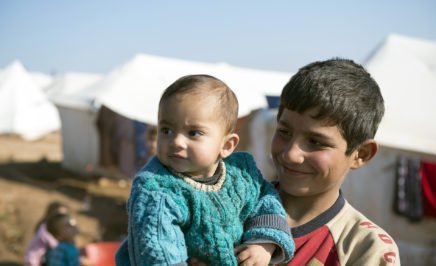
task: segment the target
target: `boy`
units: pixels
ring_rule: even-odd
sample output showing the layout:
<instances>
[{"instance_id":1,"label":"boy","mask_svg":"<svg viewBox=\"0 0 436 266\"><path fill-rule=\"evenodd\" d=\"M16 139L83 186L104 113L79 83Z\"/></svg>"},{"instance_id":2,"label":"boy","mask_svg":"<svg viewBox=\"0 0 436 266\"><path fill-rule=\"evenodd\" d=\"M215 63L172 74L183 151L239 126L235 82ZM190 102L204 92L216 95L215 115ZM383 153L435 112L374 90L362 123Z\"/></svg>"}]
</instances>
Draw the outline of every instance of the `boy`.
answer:
<instances>
[{"instance_id":1,"label":"boy","mask_svg":"<svg viewBox=\"0 0 436 266\"><path fill-rule=\"evenodd\" d=\"M294 247L286 220L286 215L272 186L264 180L256 166L252 157L245 153L233 153L240 138L234 132L237 120L238 102L233 92L221 81L209 75L191 75L180 78L167 88L159 101L158 124L157 155L139 172L133 182L131 194L128 202L129 222L127 241L122 244L116 255L117 265L186 265L187 257L195 257L212 265L236 265L240 262L249 265L267 265L272 257L281 261L288 261L292 256ZM234 245L244 244L234 250Z\"/></svg>"},{"instance_id":2,"label":"boy","mask_svg":"<svg viewBox=\"0 0 436 266\"><path fill-rule=\"evenodd\" d=\"M75 237L78 233L78 229L75 220L70 217L70 215L64 213L60 213L52 216L48 218L47 223L47 231L53 235L58 241L58 245L54 248L47 251L45 255L45 265L50 266L80 266L80 254L78 249L75 245L74 240Z\"/></svg>"},{"instance_id":3,"label":"boy","mask_svg":"<svg viewBox=\"0 0 436 266\"><path fill-rule=\"evenodd\" d=\"M394 241L387 233L356 210L344 199L339 189L349 169L357 169L367 164L377 152L378 147L374 137L384 112L384 102L378 86L364 68L350 60L333 59L321 62L315 62L300 69L283 88L277 117L278 125L272 141L271 151L278 178L278 190L288 216L288 222L291 227L296 247L295 255L289 265L401 265L398 249Z\"/></svg>"}]
</instances>

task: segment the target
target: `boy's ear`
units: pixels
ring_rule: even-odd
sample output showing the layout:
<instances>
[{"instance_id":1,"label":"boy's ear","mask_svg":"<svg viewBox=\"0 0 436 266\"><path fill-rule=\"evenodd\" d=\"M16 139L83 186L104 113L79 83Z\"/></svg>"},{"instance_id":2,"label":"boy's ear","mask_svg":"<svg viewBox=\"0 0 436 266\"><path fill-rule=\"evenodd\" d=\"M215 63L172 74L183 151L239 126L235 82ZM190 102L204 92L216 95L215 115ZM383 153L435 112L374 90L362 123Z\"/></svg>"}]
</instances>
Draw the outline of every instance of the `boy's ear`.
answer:
<instances>
[{"instance_id":1,"label":"boy's ear","mask_svg":"<svg viewBox=\"0 0 436 266\"><path fill-rule=\"evenodd\" d=\"M227 135L224 140L223 146L220 153L221 158L225 158L229 156L235 149L239 142L239 136L235 133L231 133Z\"/></svg>"},{"instance_id":2,"label":"boy's ear","mask_svg":"<svg viewBox=\"0 0 436 266\"><path fill-rule=\"evenodd\" d=\"M374 139L370 139L361 144L356 151L354 151L352 156L354 156L353 162L351 166L351 169L357 169L363 166L369 162L374 156L377 153L378 149L378 145Z\"/></svg>"}]
</instances>

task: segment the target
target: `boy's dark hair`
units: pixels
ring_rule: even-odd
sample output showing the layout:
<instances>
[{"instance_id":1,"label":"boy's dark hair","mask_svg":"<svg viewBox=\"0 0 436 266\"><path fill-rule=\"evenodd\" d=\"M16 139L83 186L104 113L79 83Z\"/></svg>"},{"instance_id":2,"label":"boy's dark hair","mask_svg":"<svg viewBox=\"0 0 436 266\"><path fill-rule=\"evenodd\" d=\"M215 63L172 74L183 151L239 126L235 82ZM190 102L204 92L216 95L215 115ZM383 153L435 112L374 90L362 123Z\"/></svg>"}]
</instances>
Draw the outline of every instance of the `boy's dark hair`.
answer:
<instances>
[{"instance_id":1,"label":"boy's dark hair","mask_svg":"<svg viewBox=\"0 0 436 266\"><path fill-rule=\"evenodd\" d=\"M69 218L70 216L69 214L63 213L57 213L59 214L55 214L47 218L46 227L47 231L51 234L52 234L56 239L59 234L59 229L58 222L63 219L65 218Z\"/></svg>"},{"instance_id":2,"label":"boy's dark hair","mask_svg":"<svg viewBox=\"0 0 436 266\"><path fill-rule=\"evenodd\" d=\"M297 112L301 114L309 110L316 110L317 114L313 117L314 119L325 120L333 125L337 125L342 135L347 142L347 147L346 154L348 155L366 140L374 138L379 124L384 114L384 101L378 85L366 70L360 65L351 60L334 58L329 60L314 62L303 67L295 74L285 86L282 92L280 102L277 119L279 119L285 108Z\"/></svg>"},{"instance_id":3,"label":"boy's dark hair","mask_svg":"<svg viewBox=\"0 0 436 266\"><path fill-rule=\"evenodd\" d=\"M210 75L199 74L197 75L189 75L179 78L166 89L160 99L159 106L166 100L173 96L178 95L199 94L203 94L206 96L216 96L217 100L217 104L216 106L222 120L225 124L227 133L232 132L235 130L238 117L238 101L233 91L222 81Z\"/></svg>"}]
</instances>

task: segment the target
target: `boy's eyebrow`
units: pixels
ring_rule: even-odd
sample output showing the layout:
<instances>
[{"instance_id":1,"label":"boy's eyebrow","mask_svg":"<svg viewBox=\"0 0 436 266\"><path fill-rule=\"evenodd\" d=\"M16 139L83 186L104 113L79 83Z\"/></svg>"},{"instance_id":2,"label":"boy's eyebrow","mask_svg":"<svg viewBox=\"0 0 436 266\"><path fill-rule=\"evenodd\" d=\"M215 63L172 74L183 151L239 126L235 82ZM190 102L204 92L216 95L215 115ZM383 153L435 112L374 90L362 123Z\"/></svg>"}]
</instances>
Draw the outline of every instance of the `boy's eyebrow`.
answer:
<instances>
[{"instance_id":1,"label":"boy's eyebrow","mask_svg":"<svg viewBox=\"0 0 436 266\"><path fill-rule=\"evenodd\" d=\"M330 136L317 132L311 131L307 134L310 136L326 140L330 140L331 138Z\"/></svg>"},{"instance_id":2,"label":"boy's eyebrow","mask_svg":"<svg viewBox=\"0 0 436 266\"><path fill-rule=\"evenodd\" d=\"M304 134L309 136L323 139L328 140L332 139L331 138L331 137L325 134L315 131L305 131ZM286 127L292 129L292 127L285 121L280 120L279 119L278 124Z\"/></svg>"}]
</instances>

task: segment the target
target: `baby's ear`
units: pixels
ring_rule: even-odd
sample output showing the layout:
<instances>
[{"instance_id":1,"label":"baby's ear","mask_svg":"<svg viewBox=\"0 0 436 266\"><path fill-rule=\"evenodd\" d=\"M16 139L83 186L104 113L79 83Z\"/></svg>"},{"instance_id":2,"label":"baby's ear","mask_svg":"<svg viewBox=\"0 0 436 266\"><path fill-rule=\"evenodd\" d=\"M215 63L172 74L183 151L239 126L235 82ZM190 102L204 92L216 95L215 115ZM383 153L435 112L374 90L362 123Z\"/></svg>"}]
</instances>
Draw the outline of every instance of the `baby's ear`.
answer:
<instances>
[{"instance_id":1,"label":"baby's ear","mask_svg":"<svg viewBox=\"0 0 436 266\"><path fill-rule=\"evenodd\" d=\"M221 158L225 158L232 154L239 142L239 136L235 133L231 133L227 135L226 135L224 139L224 142L222 146L220 154Z\"/></svg>"},{"instance_id":2,"label":"baby's ear","mask_svg":"<svg viewBox=\"0 0 436 266\"><path fill-rule=\"evenodd\" d=\"M351 169L356 169L361 167L367 164L374 156L377 152L378 150L378 146L377 142L373 139L368 139L370 140L367 140L359 146L357 150L353 152L352 156L354 157Z\"/></svg>"}]
</instances>

